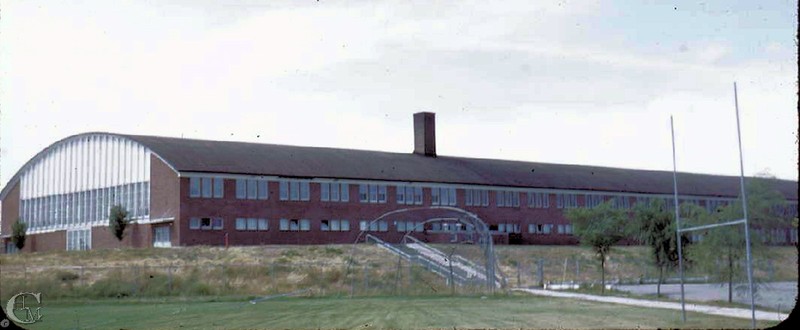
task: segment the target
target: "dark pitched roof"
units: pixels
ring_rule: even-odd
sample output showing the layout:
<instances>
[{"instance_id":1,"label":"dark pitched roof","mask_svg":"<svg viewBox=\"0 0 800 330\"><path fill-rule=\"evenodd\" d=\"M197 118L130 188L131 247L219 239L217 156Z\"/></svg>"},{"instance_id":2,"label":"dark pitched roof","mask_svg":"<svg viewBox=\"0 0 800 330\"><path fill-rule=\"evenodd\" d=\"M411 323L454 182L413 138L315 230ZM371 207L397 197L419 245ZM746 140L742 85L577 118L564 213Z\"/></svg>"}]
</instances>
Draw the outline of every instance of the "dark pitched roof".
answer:
<instances>
[{"instance_id":1,"label":"dark pitched roof","mask_svg":"<svg viewBox=\"0 0 800 330\"><path fill-rule=\"evenodd\" d=\"M214 141L148 136L122 135L145 145L181 172L197 172L331 178L453 183L516 187L527 187L667 194L673 193L673 173L668 171L637 170L592 166L570 165L440 156L434 158L420 155L370 151L236 142ZM734 197L739 195L739 177L683 173L678 173L678 187L681 195L692 195ZM783 180L775 180L775 186L787 199L797 200L798 182Z\"/></svg>"}]
</instances>

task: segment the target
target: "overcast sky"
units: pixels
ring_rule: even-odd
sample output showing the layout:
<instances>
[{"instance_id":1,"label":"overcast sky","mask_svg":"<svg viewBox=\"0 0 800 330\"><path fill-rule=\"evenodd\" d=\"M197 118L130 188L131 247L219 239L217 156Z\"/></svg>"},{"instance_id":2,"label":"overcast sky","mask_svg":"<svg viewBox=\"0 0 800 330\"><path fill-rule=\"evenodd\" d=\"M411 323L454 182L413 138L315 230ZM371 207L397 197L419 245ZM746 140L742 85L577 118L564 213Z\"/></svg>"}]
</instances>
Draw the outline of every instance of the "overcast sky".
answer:
<instances>
[{"instance_id":1,"label":"overcast sky","mask_svg":"<svg viewBox=\"0 0 800 330\"><path fill-rule=\"evenodd\" d=\"M664 170L672 170L669 117L674 114L679 171L739 175L733 84L738 81L746 175L767 171L780 178L797 180L797 57L795 40L797 3L793 1L632 2L517 1L491 5L486 2L374 1L0 1L0 179L4 185L29 158L53 142L72 134L93 131L404 152L413 151L412 113L425 110L437 113L437 153L446 155Z\"/></svg>"}]
</instances>

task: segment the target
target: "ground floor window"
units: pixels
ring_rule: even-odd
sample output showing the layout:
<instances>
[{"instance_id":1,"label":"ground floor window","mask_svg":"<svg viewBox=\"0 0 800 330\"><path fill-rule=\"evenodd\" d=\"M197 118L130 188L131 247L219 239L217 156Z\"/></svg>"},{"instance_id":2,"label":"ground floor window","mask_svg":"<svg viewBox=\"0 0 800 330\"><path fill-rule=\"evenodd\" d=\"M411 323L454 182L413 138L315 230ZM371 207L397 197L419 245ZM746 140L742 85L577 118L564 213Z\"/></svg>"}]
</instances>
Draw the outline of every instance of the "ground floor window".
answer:
<instances>
[{"instance_id":1,"label":"ground floor window","mask_svg":"<svg viewBox=\"0 0 800 330\"><path fill-rule=\"evenodd\" d=\"M5 253L8 254L12 254L19 253L19 249L17 247L13 242L9 241L7 241L5 247Z\"/></svg>"},{"instance_id":2,"label":"ground floor window","mask_svg":"<svg viewBox=\"0 0 800 330\"><path fill-rule=\"evenodd\" d=\"M171 247L170 234L170 226L159 226L154 228L153 239L153 247Z\"/></svg>"},{"instance_id":3,"label":"ground floor window","mask_svg":"<svg viewBox=\"0 0 800 330\"><path fill-rule=\"evenodd\" d=\"M82 229L78 230L67 230L67 243L66 248L68 251L79 250L87 250L91 249L91 229Z\"/></svg>"}]
</instances>

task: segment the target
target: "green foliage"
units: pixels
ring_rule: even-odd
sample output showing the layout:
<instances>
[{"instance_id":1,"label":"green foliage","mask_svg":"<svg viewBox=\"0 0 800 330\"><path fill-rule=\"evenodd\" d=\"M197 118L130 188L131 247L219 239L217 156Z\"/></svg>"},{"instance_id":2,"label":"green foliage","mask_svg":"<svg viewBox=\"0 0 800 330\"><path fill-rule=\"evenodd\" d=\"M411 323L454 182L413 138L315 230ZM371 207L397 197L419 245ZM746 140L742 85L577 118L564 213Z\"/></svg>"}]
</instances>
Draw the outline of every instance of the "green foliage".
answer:
<instances>
[{"instance_id":1,"label":"green foliage","mask_svg":"<svg viewBox=\"0 0 800 330\"><path fill-rule=\"evenodd\" d=\"M746 282L747 275L746 268L746 242L743 225L734 225L714 228L700 232L702 239L688 249L691 257L698 260L698 266L713 276L715 280L727 283L728 287L728 302L732 302L732 294L735 282ZM768 250L764 248L765 237L760 237L754 228L766 229L790 226L790 219L783 219L772 212L776 206L786 203L782 195L773 189L769 179L755 178L748 181L746 187L751 249L753 259L769 259ZM688 218L699 224L707 224L718 223L742 219L743 215L741 199L736 202L721 208L709 215L703 212L693 215L698 218Z\"/></svg>"},{"instance_id":2,"label":"green foliage","mask_svg":"<svg viewBox=\"0 0 800 330\"><path fill-rule=\"evenodd\" d=\"M129 221L128 216L128 211L120 205L115 205L110 209L109 220L109 226L111 230L113 235L120 241L122 240L125 230Z\"/></svg>"},{"instance_id":3,"label":"green foliage","mask_svg":"<svg viewBox=\"0 0 800 330\"><path fill-rule=\"evenodd\" d=\"M637 239L642 243L651 248L651 256L653 264L659 271L657 290L657 296L660 296L660 286L663 281L664 271L678 267L679 259L677 240L676 223L674 217L674 213L667 208L663 200L659 199L654 199L649 204L637 205L634 211L635 226L637 230ZM686 233L681 236L681 247L685 249L690 240ZM693 209L689 209L690 213L694 214L697 210ZM687 261L685 253L682 258Z\"/></svg>"},{"instance_id":4,"label":"green foliage","mask_svg":"<svg viewBox=\"0 0 800 330\"><path fill-rule=\"evenodd\" d=\"M11 240L14 245L20 250L24 248L26 238L27 224L20 219L12 225L12 231Z\"/></svg>"},{"instance_id":5,"label":"green foliage","mask_svg":"<svg viewBox=\"0 0 800 330\"><path fill-rule=\"evenodd\" d=\"M606 202L594 208L578 208L566 210L565 216L573 223L575 235L580 239L581 244L589 246L592 248L601 264L601 283L604 291L605 285L605 263L608 255L611 251L611 248L621 240L628 237L630 233L630 229L627 225L628 216L623 210L612 207L611 202Z\"/></svg>"}]
</instances>

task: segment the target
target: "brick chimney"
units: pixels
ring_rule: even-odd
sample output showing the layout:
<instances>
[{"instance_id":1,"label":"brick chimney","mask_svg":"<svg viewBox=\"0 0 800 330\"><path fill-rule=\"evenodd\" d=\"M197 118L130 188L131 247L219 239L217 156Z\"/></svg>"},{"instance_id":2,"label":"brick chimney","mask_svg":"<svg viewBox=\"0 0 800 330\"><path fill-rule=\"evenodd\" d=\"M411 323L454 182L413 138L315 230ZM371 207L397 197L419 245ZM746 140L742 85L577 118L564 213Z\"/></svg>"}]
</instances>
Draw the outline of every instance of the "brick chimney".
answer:
<instances>
[{"instance_id":1,"label":"brick chimney","mask_svg":"<svg viewBox=\"0 0 800 330\"><path fill-rule=\"evenodd\" d=\"M421 112L413 114L414 128L414 153L425 156L436 157L435 120L435 113L427 112Z\"/></svg>"}]
</instances>

